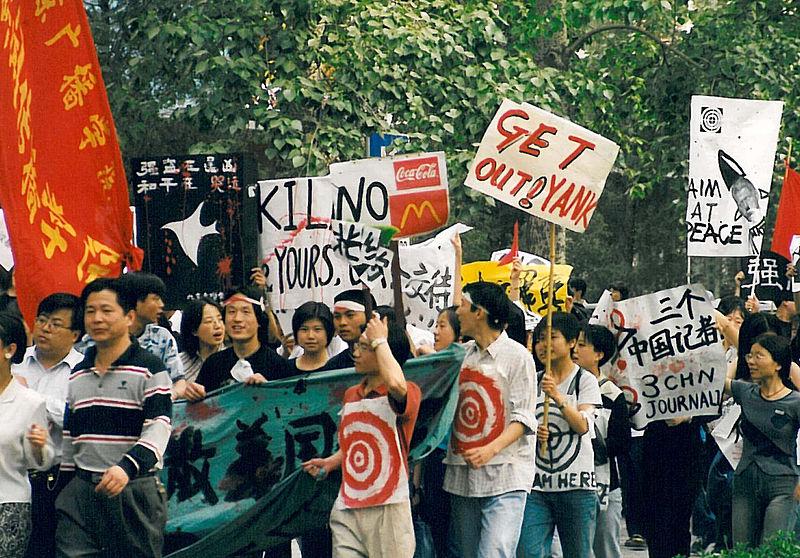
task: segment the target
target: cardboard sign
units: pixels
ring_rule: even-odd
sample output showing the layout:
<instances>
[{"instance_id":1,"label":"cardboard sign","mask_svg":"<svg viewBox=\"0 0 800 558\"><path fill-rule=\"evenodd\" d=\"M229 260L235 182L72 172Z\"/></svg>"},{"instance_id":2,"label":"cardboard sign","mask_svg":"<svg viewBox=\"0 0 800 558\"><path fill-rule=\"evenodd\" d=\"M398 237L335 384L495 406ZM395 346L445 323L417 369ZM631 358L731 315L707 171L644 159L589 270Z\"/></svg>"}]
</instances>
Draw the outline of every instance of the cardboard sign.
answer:
<instances>
[{"instance_id":1,"label":"cardboard sign","mask_svg":"<svg viewBox=\"0 0 800 558\"><path fill-rule=\"evenodd\" d=\"M615 143L570 121L526 103L519 104L505 99L485 133L465 180L465 185L507 204L576 232L584 232L589 223L619 150Z\"/></svg>"},{"instance_id":2,"label":"cardboard sign","mask_svg":"<svg viewBox=\"0 0 800 558\"><path fill-rule=\"evenodd\" d=\"M651 421L687 416L713 415L718 413L726 370L726 363L720 335L715 325L712 302L701 284L673 288L614 303L611 312L599 312L595 317L604 316L600 324L610 329L617 338L618 358L611 364L608 375L623 390L632 406L632 421L637 428L642 428Z\"/></svg>"},{"instance_id":3,"label":"cardboard sign","mask_svg":"<svg viewBox=\"0 0 800 558\"><path fill-rule=\"evenodd\" d=\"M749 256L759 253L762 244L783 102L723 98L719 97L693 96L691 104L689 179L687 212L686 212L688 256Z\"/></svg>"},{"instance_id":4,"label":"cardboard sign","mask_svg":"<svg viewBox=\"0 0 800 558\"><path fill-rule=\"evenodd\" d=\"M800 271L800 235L793 235L790 245L790 251L791 259L796 271ZM800 292L800 277L796 274L791 281L791 288L793 293Z\"/></svg>"},{"instance_id":5,"label":"cardboard sign","mask_svg":"<svg viewBox=\"0 0 800 558\"><path fill-rule=\"evenodd\" d=\"M741 268L746 278L742 281L741 288L742 297L745 298L753 294L761 301L773 301L777 307L782 301L791 299L791 281L786 275L788 260L779 254L769 251L764 251L759 255L741 259Z\"/></svg>"},{"instance_id":6,"label":"cardboard sign","mask_svg":"<svg viewBox=\"0 0 800 558\"><path fill-rule=\"evenodd\" d=\"M541 316L547 315L548 283L549 266L541 265L523 265L520 280L520 300L524 308ZM510 279L511 265L500 265L496 262L490 261L480 261L466 264L462 266L462 284L464 285L477 281L485 281L500 284L507 292L510 286ZM568 294L567 290L569 278L573 268L569 265L557 264L554 267L554 285L555 289L554 306L555 311L563 311Z\"/></svg>"},{"instance_id":7,"label":"cardboard sign","mask_svg":"<svg viewBox=\"0 0 800 558\"><path fill-rule=\"evenodd\" d=\"M221 300L223 291L232 286L249 283L250 268L257 264L255 204L246 203L246 185L254 182L255 168L238 154L212 155L163 156L132 160L131 182L135 200L139 246L145 250L143 269L161 277L168 288L165 304L168 308L181 308L187 300L207 296Z\"/></svg>"}]
</instances>

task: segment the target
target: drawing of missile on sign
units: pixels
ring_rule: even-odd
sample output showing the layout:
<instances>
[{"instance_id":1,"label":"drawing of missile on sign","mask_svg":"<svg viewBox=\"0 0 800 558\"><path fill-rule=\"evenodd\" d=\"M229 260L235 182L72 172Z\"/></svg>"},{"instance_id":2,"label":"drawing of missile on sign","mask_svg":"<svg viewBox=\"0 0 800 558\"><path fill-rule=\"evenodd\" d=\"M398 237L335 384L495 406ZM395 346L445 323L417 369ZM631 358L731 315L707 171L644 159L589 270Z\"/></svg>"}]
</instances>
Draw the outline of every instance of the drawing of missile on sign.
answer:
<instances>
[{"instance_id":1,"label":"drawing of missile on sign","mask_svg":"<svg viewBox=\"0 0 800 558\"><path fill-rule=\"evenodd\" d=\"M620 150L617 144L577 124L527 103L518 103L505 99L487 129L465 180L467 186L528 213L577 232L584 232L598 203L607 177Z\"/></svg>"},{"instance_id":2,"label":"drawing of missile on sign","mask_svg":"<svg viewBox=\"0 0 800 558\"><path fill-rule=\"evenodd\" d=\"M783 102L700 96L693 96L691 102L689 161L689 182L687 191L686 230L688 256L724 257L748 257L759 253L763 241L765 217L767 213Z\"/></svg>"}]
</instances>

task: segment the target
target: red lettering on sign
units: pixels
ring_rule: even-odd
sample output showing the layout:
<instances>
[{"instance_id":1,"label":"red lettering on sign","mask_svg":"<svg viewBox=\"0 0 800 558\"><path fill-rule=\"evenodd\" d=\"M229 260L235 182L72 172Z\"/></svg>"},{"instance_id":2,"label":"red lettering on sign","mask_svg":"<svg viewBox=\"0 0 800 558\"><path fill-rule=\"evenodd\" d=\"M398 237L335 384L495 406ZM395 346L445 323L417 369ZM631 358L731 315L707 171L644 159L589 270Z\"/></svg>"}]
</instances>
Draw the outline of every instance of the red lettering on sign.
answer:
<instances>
[{"instance_id":1,"label":"red lettering on sign","mask_svg":"<svg viewBox=\"0 0 800 558\"><path fill-rule=\"evenodd\" d=\"M568 139L579 144L577 148L559 164L559 169L563 170L565 169L587 149L594 150L596 146L595 144L579 137L569 135Z\"/></svg>"}]
</instances>

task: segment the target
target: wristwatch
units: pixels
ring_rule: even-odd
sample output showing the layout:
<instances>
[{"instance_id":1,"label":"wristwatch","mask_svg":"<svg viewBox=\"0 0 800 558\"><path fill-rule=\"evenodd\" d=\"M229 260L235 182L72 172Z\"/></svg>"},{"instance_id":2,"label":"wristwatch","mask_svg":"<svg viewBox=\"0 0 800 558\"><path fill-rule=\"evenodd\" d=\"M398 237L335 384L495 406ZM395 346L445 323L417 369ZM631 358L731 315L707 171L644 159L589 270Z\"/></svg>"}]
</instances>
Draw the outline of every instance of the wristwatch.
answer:
<instances>
[{"instance_id":1,"label":"wristwatch","mask_svg":"<svg viewBox=\"0 0 800 558\"><path fill-rule=\"evenodd\" d=\"M377 348L380 344L381 345L388 342L386 338L377 338L373 340L370 343L373 350Z\"/></svg>"}]
</instances>

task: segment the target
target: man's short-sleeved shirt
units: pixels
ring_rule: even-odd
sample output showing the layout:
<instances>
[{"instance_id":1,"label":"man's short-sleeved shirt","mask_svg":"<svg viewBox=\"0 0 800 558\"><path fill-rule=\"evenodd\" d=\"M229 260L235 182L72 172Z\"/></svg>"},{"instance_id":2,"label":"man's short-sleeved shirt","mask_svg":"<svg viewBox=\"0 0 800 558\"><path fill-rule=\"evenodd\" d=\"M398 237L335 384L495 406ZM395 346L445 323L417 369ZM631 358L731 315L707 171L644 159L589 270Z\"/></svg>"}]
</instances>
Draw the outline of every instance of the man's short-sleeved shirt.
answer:
<instances>
[{"instance_id":1,"label":"man's short-sleeved shirt","mask_svg":"<svg viewBox=\"0 0 800 558\"><path fill-rule=\"evenodd\" d=\"M204 386L207 393L230 384L236 383L236 379L231 375L231 371L239 360L232 346L209 356L203 364L197 377L196 382ZM260 373L268 380L279 380L287 377L288 373L287 361L281 357L273 350L268 347L261 345L257 351L245 359L251 366L253 373Z\"/></svg>"}]
</instances>

